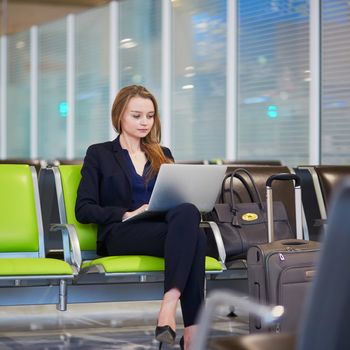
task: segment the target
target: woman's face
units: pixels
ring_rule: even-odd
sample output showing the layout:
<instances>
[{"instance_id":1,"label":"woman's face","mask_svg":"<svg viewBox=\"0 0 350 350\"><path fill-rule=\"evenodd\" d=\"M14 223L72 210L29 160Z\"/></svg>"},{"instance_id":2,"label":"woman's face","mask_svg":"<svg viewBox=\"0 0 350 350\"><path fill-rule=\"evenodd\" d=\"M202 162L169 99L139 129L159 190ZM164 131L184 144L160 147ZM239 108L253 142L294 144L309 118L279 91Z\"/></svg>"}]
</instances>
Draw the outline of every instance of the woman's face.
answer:
<instances>
[{"instance_id":1,"label":"woman's face","mask_svg":"<svg viewBox=\"0 0 350 350\"><path fill-rule=\"evenodd\" d=\"M151 130L154 123L154 118L155 112L153 103L150 99L146 98L138 97L134 97L130 99L130 100L121 118L121 133L125 135L133 138L137 138L141 139L148 135Z\"/></svg>"}]
</instances>

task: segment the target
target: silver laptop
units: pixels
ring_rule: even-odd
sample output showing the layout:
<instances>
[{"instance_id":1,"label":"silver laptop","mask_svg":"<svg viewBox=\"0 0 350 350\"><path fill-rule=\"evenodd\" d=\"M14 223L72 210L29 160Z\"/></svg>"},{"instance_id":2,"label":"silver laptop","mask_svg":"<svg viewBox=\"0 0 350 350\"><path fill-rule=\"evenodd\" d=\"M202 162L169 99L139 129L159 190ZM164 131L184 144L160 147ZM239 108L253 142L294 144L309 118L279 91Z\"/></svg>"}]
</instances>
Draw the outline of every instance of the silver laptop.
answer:
<instances>
[{"instance_id":1,"label":"silver laptop","mask_svg":"<svg viewBox=\"0 0 350 350\"><path fill-rule=\"evenodd\" d=\"M217 199L226 170L228 166L222 165L174 164L162 164L160 168L156 182L152 192L148 207L145 211L123 220L127 221L159 215L159 214L177 206L183 203L192 203L198 208L200 212L208 212L212 210Z\"/></svg>"}]
</instances>

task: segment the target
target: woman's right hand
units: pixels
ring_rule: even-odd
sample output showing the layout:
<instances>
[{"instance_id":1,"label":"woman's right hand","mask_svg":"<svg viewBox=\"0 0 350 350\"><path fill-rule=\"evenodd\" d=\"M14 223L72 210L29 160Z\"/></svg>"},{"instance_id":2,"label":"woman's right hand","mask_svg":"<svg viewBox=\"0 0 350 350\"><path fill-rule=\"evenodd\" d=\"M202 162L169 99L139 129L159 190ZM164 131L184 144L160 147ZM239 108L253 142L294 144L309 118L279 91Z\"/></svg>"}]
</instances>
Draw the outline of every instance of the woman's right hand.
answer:
<instances>
[{"instance_id":1,"label":"woman's right hand","mask_svg":"<svg viewBox=\"0 0 350 350\"><path fill-rule=\"evenodd\" d=\"M134 216L143 212L147 210L148 206L148 204L145 204L133 211L127 212L125 212L122 219L124 220L130 217Z\"/></svg>"}]
</instances>

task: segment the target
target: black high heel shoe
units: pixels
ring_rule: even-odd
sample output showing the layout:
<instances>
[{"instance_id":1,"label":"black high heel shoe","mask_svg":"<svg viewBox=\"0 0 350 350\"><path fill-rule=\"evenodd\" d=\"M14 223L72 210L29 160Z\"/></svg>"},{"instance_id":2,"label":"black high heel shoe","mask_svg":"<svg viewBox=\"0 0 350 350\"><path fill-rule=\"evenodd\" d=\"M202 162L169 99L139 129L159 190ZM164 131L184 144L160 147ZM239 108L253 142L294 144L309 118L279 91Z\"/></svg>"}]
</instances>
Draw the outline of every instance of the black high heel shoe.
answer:
<instances>
[{"instance_id":1,"label":"black high heel shoe","mask_svg":"<svg viewBox=\"0 0 350 350\"><path fill-rule=\"evenodd\" d=\"M181 350L184 350L184 338L183 335L180 339L179 343L180 347Z\"/></svg>"},{"instance_id":2,"label":"black high heel shoe","mask_svg":"<svg viewBox=\"0 0 350 350\"><path fill-rule=\"evenodd\" d=\"M155 330L155 339L159 341L160 342L159 347L160 350L163 342L168 344L172 345L175 343L176 333L169 325L164 325L166 326L157 326Z\"/></svg>"}]
</instances>

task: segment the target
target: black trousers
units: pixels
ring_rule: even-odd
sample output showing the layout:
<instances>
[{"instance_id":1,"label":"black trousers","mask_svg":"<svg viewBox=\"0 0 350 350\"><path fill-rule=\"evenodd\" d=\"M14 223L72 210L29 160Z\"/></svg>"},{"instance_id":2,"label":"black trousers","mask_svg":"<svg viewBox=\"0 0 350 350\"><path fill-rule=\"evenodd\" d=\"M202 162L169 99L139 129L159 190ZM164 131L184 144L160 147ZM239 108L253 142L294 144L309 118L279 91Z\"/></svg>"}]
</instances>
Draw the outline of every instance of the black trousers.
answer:
<instances>
[{"instance_id":1,"label":"black trousers","mask_svg":"<svg viewBox=\"0 0 350 350\"><path fill-rule=\"evenodd\" d=\"M196 317L204 298L205 265L206 239L204 231L199 228L200 220L200 213L194 205L185 203L167 212L162 220L138 220L120 223L113 225L105 241L105 245L108 255L148 255L164 257L165 261L165 272L164 293L176 287L181 292L180 300L184 324L185 327L195 324Z\"/></svg>"}]
</instances>

